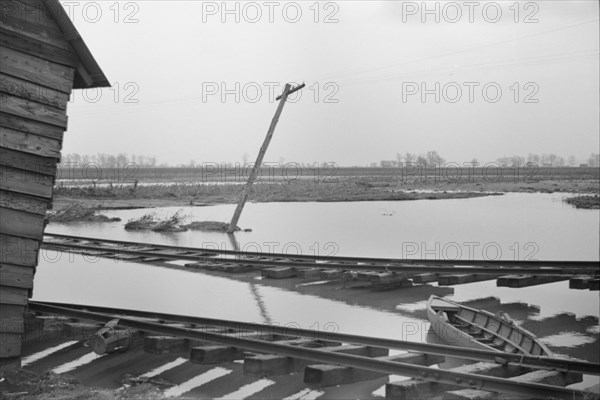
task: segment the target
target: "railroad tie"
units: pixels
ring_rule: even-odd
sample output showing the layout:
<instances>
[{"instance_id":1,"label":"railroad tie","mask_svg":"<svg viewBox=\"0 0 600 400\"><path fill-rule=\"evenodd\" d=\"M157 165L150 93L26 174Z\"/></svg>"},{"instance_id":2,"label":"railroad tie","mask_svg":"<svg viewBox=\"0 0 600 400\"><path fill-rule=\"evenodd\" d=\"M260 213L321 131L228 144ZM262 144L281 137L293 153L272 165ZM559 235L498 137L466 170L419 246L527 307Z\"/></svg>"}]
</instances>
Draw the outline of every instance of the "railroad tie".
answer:
<instances>
[{"instance_id":1,"label":"railroad tie","mask_svg":"<svg viewBox=\"0 0 600 400\"><path fill-rule=\"evenodd\" d=\"M259 377L288 374L299 371L309 365L311 361L284 356L269 354L249 356L244 359L244 375ZM339 353L350 354L371 357L380 357L388 355L390 349L369 346L349 345L322 347L321 350Z\"/></svg>"},{"instance_id":2,"label":"railroad tie","mask_svg":"<svg viewBox=\"0 0 600 400\"><path fill-rule=\"evenodd\" d=\"M565 373L557 371L545 370L539 370L516 376L507 379L517 382L530 382L541 383L564 387L568 385L583 381L582 374L576 373ZM480 400L506 398L507 394L473 389L463 389L446 392L443 397L444 400ZM531 396L520 396L512 393L509 397L511 399L527 399Z\"/></svg>"},{"instance_id":3,"label":"railroad tie","mask_svg":"<svg viewBox=\"0 0 600 400\"><path fill-rule=\"evenodd\" d=\"M381 378L388 375L382 373L337 365L322 364L310 365L304 369L304 381L308 386L318 388L352 383ZM428 366L441 363L446 359L442 356L430 355L419 353L404 353L399 355L384 357L374 357L381 360L394 361L417 365Z\"/></svg>"},{"instance_id":4,"label":"railroad tie","mask_svg":"<svg viewBox=\"0 0 600 400\"><path fill-rule=\"evenodd\" d=\"M506 287L519 288L532 286L561 281L569 279L569 277L567 276L550 275L540 276L524 274L522 275L508 275L502 276L497 279L497 287Z\"/></svg>"},{"instance_id":5,"label":"railroad tie","mask_svg":"<svg viewBox=\"0 0 600 400\"><path fill-rule=\"evenodd\" d=\"M415 379L410 379L402 381L386 383L386 399L407 400L418 398L428 398L440 392L450 390L456 389L458 386L434 382ZM523 368L515 365L505 365L486 362L473 363L450 369L450 371L456 372L469 373L499 377L508 377L517 375L523 371Z\"/></svg>"}]
</instances>

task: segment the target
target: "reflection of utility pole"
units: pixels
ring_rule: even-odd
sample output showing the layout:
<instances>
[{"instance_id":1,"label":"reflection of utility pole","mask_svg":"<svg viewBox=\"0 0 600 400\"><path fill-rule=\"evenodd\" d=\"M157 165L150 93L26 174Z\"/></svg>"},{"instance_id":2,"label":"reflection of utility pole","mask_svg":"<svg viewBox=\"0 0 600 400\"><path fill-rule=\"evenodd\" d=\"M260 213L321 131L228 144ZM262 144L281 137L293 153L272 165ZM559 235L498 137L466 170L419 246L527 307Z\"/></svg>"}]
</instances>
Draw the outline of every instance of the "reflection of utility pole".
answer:
<instances>
[{"instance_id":1,"label":"reflection of utility pole","mask_svg":"<svg viewBox=\"0 0 600 400\"><path fill-rule=\"evenodd\" d=\"M260 294L258 289L258 285L252 282L249 282L251 292L259 308L259 311L263 321L263 323L271 325L271 319L266 308L265 303ZM235 236L233 233L229 233L228 236L234 250L240 252L239 243L235 240Z\"/></svg>"},{"instance_id":2,"label":"reflection of utility pole","mask_svg":"<svg viewBox=\"0 0 600 400\"><path fill-rule=\"evenodd\" d=\"M287 98L291 94L303 88L305 85L304 83L293 88L292 89L290 84L286 84L282 94L275 99L280 101L262 146L259 152L255 163L251 171L247 182L242 191L242 194L233 216L227 230L228 233L234 233L242 211L250 191L253 183L256 179L257 175L270 142Z\"/></svg>"}]
</instances>

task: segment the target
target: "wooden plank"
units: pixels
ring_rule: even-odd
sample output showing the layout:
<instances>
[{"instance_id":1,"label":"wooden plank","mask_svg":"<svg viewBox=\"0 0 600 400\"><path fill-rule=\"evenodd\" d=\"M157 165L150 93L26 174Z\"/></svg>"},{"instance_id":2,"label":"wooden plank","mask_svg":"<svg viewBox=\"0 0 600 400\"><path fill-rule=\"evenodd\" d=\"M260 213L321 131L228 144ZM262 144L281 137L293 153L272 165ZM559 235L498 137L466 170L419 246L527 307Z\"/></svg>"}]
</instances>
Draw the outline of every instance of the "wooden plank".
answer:
<instances>
[{"instance_id":1,"label":"wooden plank","mask_svg":"<svg viewBox=\"0 0 600 400\"><path fill-rule=\"evenodd\" d=\"M51 62L0 45L0 60L2 64L2 72L9 75L47 87L55 89L65 93L70 94L73 84L75 70L74 68Z\"/></svg>"},{"instance_id":2,"label":"wooden plank","mask_svg":"<svg viewBox=\"0 0 600 400\"><path fill-rule=\"evenodd\" d=\"M0 326L0 332L17 333L24 333L24 316L25 306L21 305L4 304L0 304L0 315L1 319Z\"/></svg>"},{"instance_id":3,"label":"wooden plank","mask_svg":"<svg viewBox=\"0 0 600 400\"><path fill-rule=\"evenodd\" d=\"M24 266L36 266L39 246L39 242L32 239L23 238L0 234L0 262L6 264L10 264Z\"/></svg>"},{"instance_id":4,"label":"wooden plank","mask_svg":"<svg viewBox=\"0 0 600 400\"><path fill-rule=\"evenodd\" d=\"M21 351L22 335L18 333L8 333L0 332L0 358L16 357L20 355Z\"/></svg>"},{"instance_id":5,"label":"wooden plank","mask_svg":"<svg viewBox=\"0 0 600 400\"><path fill-rule=\"evenodd\" d=\"M8 286L0 285L0 304L27 305L29 289L12 287Z\"/></svg>"},{"instance_id":6,"label":"wooden plank","mask_svg":"<svg viewBox=\"0 0 600 400\"><path fill-rule=\"evenodd\" d=\"M0 264L0 281L2 285L6 286L29 289L33 288L34 268L7 264ZM0 315L4 319L5 314L3 311Z\"/></svg>"},{"instance_id":7,"label":"wooden plank","mask_svg":"<svg viewBox=\"0 0 600 400\"><path fill-rule=\"evenodd\" d=\"M57 159L55 158L44 157L0 147L0 165L3 165L21 170L24 170L50 176L53 180L56 175L56 171Z\"/></svg>"},{"instance_id":8,"label":"wooden plank","mask_svg":"<svg viewBox=\"0 0 600 400\"><path fill-rule=\"evenodd\" d=\"M66 130L68 117L67 119L66 110L62 110L48 105L31 101L7 94L3 94L0 103L0 112L3 112L25 118L60 127Z\"/></svg>"},{"instance_id":9,"label":"wooden plank","mask_svg":"<svg viewBox=\"0 0 600 400\"><path fill-rule=\"evenodd\" d=\"M10 0L10 2L3 1L5 7L4 9L4 13L35 24L41 26L63 33L59 26L48 9L49 4L43 0Z\"/></svg>"},{"instance_id":10,"label":"wooden plank","mask_svg":"<svg viewBox=\"0 0 600 400\"><path fill-rule=\"evenodd\" d=\"M51 88L45 87L17 78L8 75L0 74L0 92L2 92L22 98L32 101L49 105L61 109L65 110L69 99L69 95Z\"/></svg>"},{"instance_id":11,"label":"wooden plank","mask_svg":"<svg viewBox=\"0 0 600 400\"><path fill-rule=\"evenodd\" d=\"M52 158L47 162L52 162L56 165L56 160L60 159L62 143L58 140L19 131L3 127L0 127L0 146L5 148L38 156Z\"/></svg>"},{"instance_id":12,"label":"wooden plank","mask_svg":"<svg viewBox=\"0 0 600 400\"><path fill-rule=\"evenodd\" d=\"M4 113L0 113L0 126L46 137L62 141L65 129L60 127L51 125Z\"/></svg>"},{"instance_id":13,"label":"wooden plank","mask_svg":"<svg viewBox=\"0 0 600 400\"><path fill-rule=\"evenodd\" d=\"M0 189L2 189L35 196L51 199L52 197L54 178L53 176L41 174L0 165Z\"/></svg>"},{"instance_id":14,"label":"wooden plank","mask_svg":"<svg viewBox=\"0 0 600 400\"><path fill-rule=\"evenodd\" d=\"M45 60L75 68L79 62L77 55L72 50L68 50L45 43L29 37L18 32L0 27L0 45L34 56L41 58Z\"/></svg>"},{"instance_id":15,"label":"wooden plank","mask_svg":"<svg viewBox=\"0 0 600 400\"><path fill-rule=\"evenodd\" d=\"M65 39L63 34L60 29L53 20L47 21L50 18L41 18L41 13L36 13L31 6L12 0L2 0L1 12L0 27L27 36L32 39L46 43L67 50L73 51L71 46Z\"/></svg>"},{"instance_id":16,"label":"wooden plank","mask_svg":"<svg viewBox=\"0 0 600 400\"><path fill-rule=\"evenodd\" d=\"M45 216L47 210L50 203L50 201L42 198L25 195L18 193L2 190L0 190L0 207L18 210Z\"/></svg>"},{"instance_id":17,"label":"wooden plank","mask_svg":"<svg viewBox=\"0 0 600 400\"><path fill-rule=\"evenodd\" d=\"M0 207L0 233L10 235L29 238L38 240L42 240L45 223L44 221L45 217L37 214Z\"/></svg>"}]
</instances>

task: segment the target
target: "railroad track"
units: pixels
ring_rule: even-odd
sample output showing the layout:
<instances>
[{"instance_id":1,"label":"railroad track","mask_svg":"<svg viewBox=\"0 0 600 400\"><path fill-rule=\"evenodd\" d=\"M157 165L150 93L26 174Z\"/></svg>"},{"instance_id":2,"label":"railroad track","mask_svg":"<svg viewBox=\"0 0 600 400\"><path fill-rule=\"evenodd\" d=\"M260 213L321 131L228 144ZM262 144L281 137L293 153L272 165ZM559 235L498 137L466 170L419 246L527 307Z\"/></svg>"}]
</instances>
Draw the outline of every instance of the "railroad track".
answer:
<instances>
[{"instance_id":1,"label":"railroad track","mask_svg":"<svg viewBox=\"0 0 600 400\"><path fill-rule=\"evenodd\" d=\"M600 364L568 359L518 355L514 354L404 341L252 323L82 305L36 302L32 301L28 307L38 315L55 315L76 319L80 330L83 322L91 325L93 332L112 321L113 329L128 329L142 335L145 351L152 353L171 351L178 353L186 352L190 363L223 365L242 359L244 374L261 376L284 375L304 369L304 383L310 387L322 387L379 379L388 375L399 375L418 379L415 384L421 387L429 382L436 383L425 389L435 391L435 387L450 391L471 390L516 394L533 398L591 399L599 397L589 392L543 383L550 377L564 385L581 380L581 374L600 375ZM447 356L481 362L472 366L446 370L430 367L443 361ZM398 387L390 382L386 391L391 399ZM389 356L389 349L409 351L395 356ZM503 371L503 377L484 375L488 373L498 374L498 369ZM98 336L97 332L89 336Z\"/></svg>"},{"instance_id":2,"label":"railroad track","mask_svg":"<svg viewBox=\"0 0 600 400\"><path fill-rule=\"evenodd\" d=\"M43 247L47 249L75 252L96 257L105 257L150 263L162 263L166 261L186 261L186 268L214 270L227 273L253 272L260 271L264 277L276 279L298 277L313 279L344 279L366 282L376 287L400 287L437 281L441 285L449 285L496 279L498 286L523 287L570 279L570 288L599 290L600 263L593 261L578 261L534 260L526 261L504 260L437 260L298 255L274 253L248 252L162 245L46 233Z\"/></svg>"}]
</instances>

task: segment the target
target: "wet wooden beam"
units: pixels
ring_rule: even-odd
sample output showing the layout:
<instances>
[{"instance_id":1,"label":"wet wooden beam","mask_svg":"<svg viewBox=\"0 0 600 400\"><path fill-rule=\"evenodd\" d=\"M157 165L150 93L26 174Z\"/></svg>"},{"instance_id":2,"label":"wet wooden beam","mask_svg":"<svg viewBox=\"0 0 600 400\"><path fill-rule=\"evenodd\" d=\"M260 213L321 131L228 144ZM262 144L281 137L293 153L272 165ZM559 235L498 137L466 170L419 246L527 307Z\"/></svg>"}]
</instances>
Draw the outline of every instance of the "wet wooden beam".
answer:
<instances>
[{"instance_id":1,"label":"wet wooden beam","mask_svg":"<svg viewBox=\"0 0 600 400\"><path fill-rule=\"evenodd\" d=\"M189 348L189 340L184 338L167 336L146 336L144 339L143 346L144 352L152 354L186 353Z\"/></svg>"},{"instance_id":2,"label":"wet wooden beam","mask_svg":"<svg viewBox=\"0 0 600 400\"><path fill-rule=\"evenodd\" d=\"M306 279L316 280L317 279L321 279L321 269L315 268L298 268L297 271L297 275L299 278Z\"/></svg>"},{"instance_id":3,"label":"wet wooden beam","mask_svg":"<svg viewBox=\"0 0 600 400\"><path fill-rule=\"evenodd\" d=\"M486 274L454 274L452 275L445 275L439 276L438 280L439 286L447 286L478 282L492 280L497 278L497 276Z\"/></svg>"},{"instance_id":4,"label":"wet wooden beam","mask_svg":"<svg viewBox=\"0 0 600 400\"><path fill-rule=\"evenodd\" d=\"M325 270L321 270L319 274L319 278L325 280L332 280L341 279L343 276L343 271L339 269L323 269Z\"/></svg>"},{"instance_id":5,"label":"wet wooden beam","mask_svg":"<svg viewBox=\"0 0 600 400\"><path fill-rule=\"evenodd\" d=\"M556 282L566 280L570 278L567 276L556 276L550 275L546 276L526 275L508 275L497 278L497 287L506 287L519 288L532 286Z\"/></svg>"},{"instance_id":6,"label":"wet wooden beam","mask_svg":"<svg viewBox=\"0 0 600 400\"><path fill-rule=\"evenodd\" d=\"M274 268L268 268L262 269L261 273L263 277L271 279L283 279L290 278L298 276L297 275L296 269L292 267L278 267Z\"/></svg>"},{"instance_id":7,"label":"wet wooden beam","mask_svg":"<svg viewBox=\"0 0 600 400\"><path fill-rule=\"evenodd\" d=\"M212 346L208 345L206 346L202 346L192 347L190 351L190 357L189 355L190 362L197 364L218 364L243 359L246 353L242 350L237 348L224 346Z\"/></svg>"},{"instance_id":8,"label":"wet wooden beam","mask_svg":"<svg viewBox=\"0 0 600 400\"><path fill-rule=\"evenodd\" d=\"M576 276L569 279L569 288L572 289L589 289L590 283L594 278L595 277L587 275L584 275L580 276Z\"/></svg>"},{"instance_id":9,"label":"wet wooden beam","mask_svg":"<svg viewBox=\"0 0 600 400\"><path fill-rule=\"evenodd\" d=\"M423 273L421 274L416 274L412 276L412 279L414 283L418 283L420 284L433 282L437 281L439 277L439 273Z\"/></svg>"}]
</instances>

